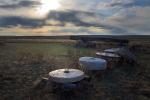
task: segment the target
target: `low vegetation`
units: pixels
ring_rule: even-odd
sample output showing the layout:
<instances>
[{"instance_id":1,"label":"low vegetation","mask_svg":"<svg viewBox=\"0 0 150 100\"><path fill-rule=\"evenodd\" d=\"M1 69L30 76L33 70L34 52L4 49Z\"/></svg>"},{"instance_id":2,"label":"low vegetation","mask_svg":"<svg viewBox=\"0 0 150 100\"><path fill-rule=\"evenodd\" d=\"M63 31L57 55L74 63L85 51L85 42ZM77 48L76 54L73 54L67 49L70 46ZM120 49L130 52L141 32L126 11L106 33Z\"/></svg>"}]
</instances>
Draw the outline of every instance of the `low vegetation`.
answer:
<instances>
[{"instance_id":1,"label":"low vegetation","mask_svg":"<svg viewBox=\"0 0 150 100\"><path fill-rule=\"evenodd\" d=\"M34 90L33 88L37 81L41 79L41 77L48 77L48 73L53 70L66 67L81 69L82 70L78 63L78 59L82 56L95 56L95 52L81 52L80 49L76 50L69 50L67 51L67 55L63 55L63 58L65 58L65 60L59 57L52 56L47 58L42 54L34 54L26 52L19 52L18 55L14 55L6 50L6 52L0 52L0 96L0 100L87 100L142 100L149 100L150 98L150 81L149 83L150 75L150 66L149 68L150 62L149 58L150 56L150 41L143 44L135 41L130 44L130 48L135 54L137 58L138 62L138 64L134 66L129 65L125 63L121 66L116 66L115 68L107 70L100 75L96 75L96 77L92 77L91 81L87 81L87 84L92 84L91 86L87 85L87 87L83 90L78 90L71 92L67 93L57 92L59 93L47 92L39 92L42 90ZM3 50L3 46L0 46L0 51L5 50Z\"/></svg>"}]
</instances>

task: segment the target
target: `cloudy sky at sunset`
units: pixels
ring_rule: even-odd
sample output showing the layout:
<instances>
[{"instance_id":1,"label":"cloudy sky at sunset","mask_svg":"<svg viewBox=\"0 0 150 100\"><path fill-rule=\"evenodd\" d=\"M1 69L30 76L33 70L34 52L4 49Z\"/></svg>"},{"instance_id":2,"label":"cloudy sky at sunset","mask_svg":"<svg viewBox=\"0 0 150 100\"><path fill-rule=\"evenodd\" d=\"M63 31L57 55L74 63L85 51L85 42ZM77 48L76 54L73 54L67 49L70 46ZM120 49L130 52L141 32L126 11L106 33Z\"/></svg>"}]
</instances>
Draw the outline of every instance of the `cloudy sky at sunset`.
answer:
<instances>
[{"instance_id":1,"label":"cloudy sky at sunset","mask_svg":"<svg viewBox=\"0 0 150 100\"><path fill-rule=\"evenodd\" d=\"M17 36L36 36L43 35L41 36L60 35L146 35L144 34L150 35L150 0L0 0L0 36L6 35Z\"/></svg>"}]
</instances>

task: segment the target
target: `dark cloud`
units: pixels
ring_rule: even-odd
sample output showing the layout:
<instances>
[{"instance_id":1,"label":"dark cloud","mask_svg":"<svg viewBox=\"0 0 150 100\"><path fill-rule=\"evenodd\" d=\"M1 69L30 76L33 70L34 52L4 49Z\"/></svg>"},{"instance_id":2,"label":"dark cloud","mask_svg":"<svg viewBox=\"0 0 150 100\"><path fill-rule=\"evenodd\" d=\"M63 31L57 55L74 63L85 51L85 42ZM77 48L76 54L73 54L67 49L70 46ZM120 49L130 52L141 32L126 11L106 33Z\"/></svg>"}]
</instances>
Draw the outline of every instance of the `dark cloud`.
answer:
<instances>
[{"instance_id":1,"label":"dark cloud","mask_svg":"<svg viewBox=\"0 0 150 100\"><path fill-rule=\"evenodd\" d=\"M20 25L24 27L39 27L44 25L44 20L31 19L27 18L12 16L9 16L5 17L0 17L0 27L12 27Z\"/></svg>"},{"instance_id":2,"label":"dark cloud","mask_svg":"<svg viewBox=\"0 0 150 100\"><path fill-rule=\"evenodd\" d=\"M109 30L113 33L118 34L128 33L127 32L127 31L121 28L120 28L106 24L98 23L100 24L96 23L87 23L80 20L76 15L79 14L83 13L89 15L93 15L91 14L95 15L95 13L79 11L51 11L48 16L47 18L43 19L33 19L22 17L9 16L5 17L0 17L0 27L14 27L20 25L23 27L34 28L45 26L53 26L53 24L48 24L47 25L46 20L54 20L58 21L63 24L55 25L58 26L65 26L65 23L71 23L75 25L76 26L80 26L89 28L87 27L95 27L104 29Z\"/></svg>"},{"instance_id":3,"label":"dark cloud","mask_svg":"<svg viewBox=\"0 0 150 100\"><path fill-rule=\"evenodd\" d=\"M72 23L77 26L84 26L88 27L93 26L99 26L99 25L91 23L88 23L81 21L81 19L77 17L77 15L84 14L88 16L88 15L92 16L93 14L93 17L96 13L91 12L79 11L74 11L68 10L70 11L51 11L48 16L47 19L52 19L57 20L63 23L70 22L68 23Z\"/></svg>"},{"instance_id":4,"label":"dark cloud","mask_svg":"<svg viewBox=\"0 0 150 100\"><path fill-rule=\"evenodd\" d=\"M70 22L68 23L72 23L77 26L90 27L95 27L100 28L98 27L109 30L116 34L128 33L127 32L127 31L121 28L116 27L106 24L98 23L100 24L96 23L87 23L80 20L77 16L77 15L82 14L91 15L89 16L93 15L97 14L96 13L81 11L62 11L64 12L60 11L62 12L56 11L52 11L54 12L50 12L48 18L46 19L52 19L57 20L63 23Z\"/></svg>"},{"instance_id":5,"label":"dark cloud","mask_svg":"<svg viewBox=\"0 0 150 100\"><path fill-rule=\"evenodd\" d=\"M128 4L123 5L126 7L128 7L139 6L143 7L148 6L150 6L150 0L134 0L134 1Z\"/></svg>"},{"instance_id":6,"label":"dark cloud","mask_svg":"<svg viewBox=\"0 0 150 100\"><path fill-rule=\"evenodd\" d=\"M4 27L15 26L19 25L31 27L39 27L43 25L43 26L48 25L52 25L50 24L46 24L45 21L48 20L54 20L58 21L62 23L61 26L65 25L65 23L71 23L77 26L84 26L88 27L93 25L96 26L98 26L93 24L87 23L80 21L80 19L76 17L76 14L81 13L83 13L92 14L92 13L76 11L51 11L48 16L47 18L43 19L32 19L24 17L16 16L10 16L0 17L0 27Z\"/></svg>"},{"instance_id":7,"label":"dark cloud","mask_svg":"<svg viewBox=\"0 0 150 100\"><path fill-rule=\"evenodd\" d=\"M5 9L14 9L24 7L31 7L36 6L42 4L40 2L36 1L21 1L15 4L6 4L0 5L0 8Z\"/></svg>"},{"instance_id":8,"label":"dark cloud","mask_svg":"<svg viewBox=\"0 0 150 100\"><path fill-rule=\"evenodd\" d=\"M63 11L58 9L57 11L50 11L48 15L49 16L38 16L37 10L33 8L41 5L40 0L1 0L0 3L0 28L10 28L18 26L23 27L21 28L27 27L32 29L47 26L62 26L62 28L66 29L64 32L68 33L72 31L67 28L67 27L72 25L73 28L77 26L78 27L82 29L84 27L85 30L81 30L75 29L77 33L84 32L88 29L92 27L97 31L96 29L100 28L108 31L113 34L132 34L139 33L137 34L148 33L149 31L149 22L150 0L92 0L94 1L88 0L74 0L70 1L66 0L62 0L61 4L63 9ZM24 8L25 9L20 9L20 8ZM103 15L101 14L105 14L105 16ZM93 34L92 31L91 34Z\"/></svg>"},{"instance_id":9,"label":"dark cloud","mask_svg":"<svg viewBox=\"0 0 150 100\"><path fill-rule=\"evenodd\" d=\"M150 6L150 0L134 0L130 2L127 1L129 0L126 1L122 2L124 1L120 2L113 2L109 5L113 7L116 6L129 7L142 6L140 7Z\"/></svg>"},{"instance_id":10,"label":"dark cloud","mask_svg":"<svg viewBox=\"0 0 150 100\"><path fill-rule=\"evenodd\" d=\"M63 23L69 22L74 24L77 25L81 25L79 26L83 25L84 26L83 24L85 24L81 21L79 21L81 20L76 17L76 14L80 12L76 11L61 11L63 12L59 11L51 11L49 14L47 19L52 19L57 20Z\"/></svg>"}]
</instances>

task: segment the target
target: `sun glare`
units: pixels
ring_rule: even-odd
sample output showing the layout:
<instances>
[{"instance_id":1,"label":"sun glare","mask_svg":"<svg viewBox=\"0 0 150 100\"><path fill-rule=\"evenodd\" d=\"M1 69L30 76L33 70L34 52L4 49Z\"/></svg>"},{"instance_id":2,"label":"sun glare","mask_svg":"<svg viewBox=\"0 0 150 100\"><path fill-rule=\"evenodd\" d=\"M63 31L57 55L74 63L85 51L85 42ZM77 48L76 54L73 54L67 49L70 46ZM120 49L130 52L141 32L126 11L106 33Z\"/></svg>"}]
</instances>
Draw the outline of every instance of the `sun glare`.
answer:
<instances>
[{"instance_id":1,"label":"sun glare","mask_svg":"<svg viewBox=\"0 0 150 100\"><path fill-rule=\"evenodd\" d=\"M48 14L50 10L55 10L59 9L60 5L60 0L41 0L41 4L37 9L37 11L38 15L43 16L47 15Z\"/></svg>"}]
</instances>

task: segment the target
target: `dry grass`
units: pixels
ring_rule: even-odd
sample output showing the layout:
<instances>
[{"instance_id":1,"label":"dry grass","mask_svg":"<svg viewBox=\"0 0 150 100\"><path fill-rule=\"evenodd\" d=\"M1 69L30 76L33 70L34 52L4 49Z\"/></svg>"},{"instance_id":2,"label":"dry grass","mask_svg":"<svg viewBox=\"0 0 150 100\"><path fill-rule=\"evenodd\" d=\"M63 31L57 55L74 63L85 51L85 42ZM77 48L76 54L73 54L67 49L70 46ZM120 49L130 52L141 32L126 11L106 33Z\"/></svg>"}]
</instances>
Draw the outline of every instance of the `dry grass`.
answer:
<instances>
[{"instance_id":1,"label":"dry grass","mask_svg":"<svg viewBox=\"0 0 150 100\"><path fill-rule=\"evenodd\" d=\"M63 93L61 92L54 93L52 92L47 92L40 90L36 90L36 92L33 88L34 84L35 83L42 77L48 77L48 72L59 68L63 68L64 66L81 69L81 68L78 63L78 61L79 57L84 56L95 56L95 52L80 52L80 50L68 50L67 55L65 55L68 60L61 60L55 57L53 57L45 58L42 54L20 53L16 56L5 54L0 53L0 100L87 100L123 100L149 100L150 98L150 81L149 83L150 75L150 59L149 61L150 53L149 55L150 49L149 44L140 44L135 42L130 44L130 46L134 52L137 57L138 61L138 65L134 66L131 66L127 64L122 65L110 70L108 70L101 75L92 78L91 80L84 83L85 87L84 89L81 89L70 92ZM0 50L3 49L1 45ZM135 46L137 46L138 45L137 49ZM93 85L89 85L89 83L91 84Z\"/></svg>"}]
</instances>

